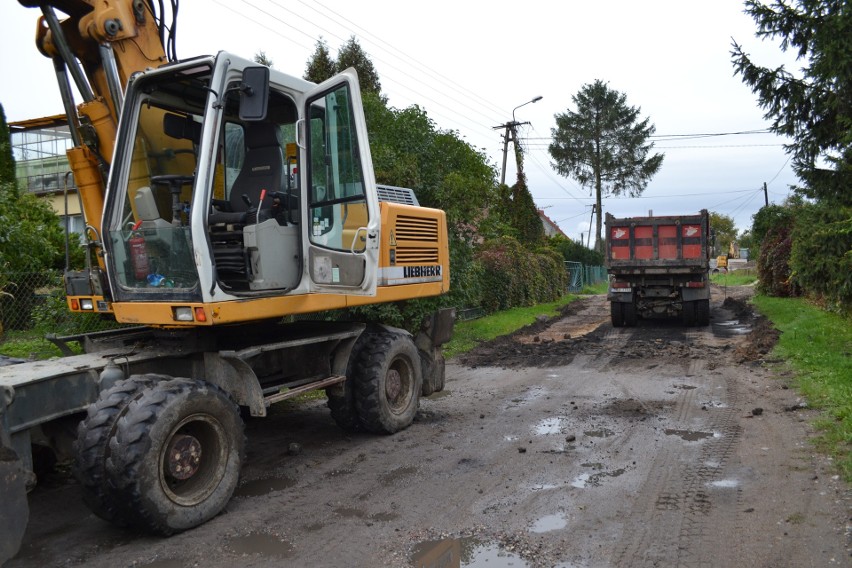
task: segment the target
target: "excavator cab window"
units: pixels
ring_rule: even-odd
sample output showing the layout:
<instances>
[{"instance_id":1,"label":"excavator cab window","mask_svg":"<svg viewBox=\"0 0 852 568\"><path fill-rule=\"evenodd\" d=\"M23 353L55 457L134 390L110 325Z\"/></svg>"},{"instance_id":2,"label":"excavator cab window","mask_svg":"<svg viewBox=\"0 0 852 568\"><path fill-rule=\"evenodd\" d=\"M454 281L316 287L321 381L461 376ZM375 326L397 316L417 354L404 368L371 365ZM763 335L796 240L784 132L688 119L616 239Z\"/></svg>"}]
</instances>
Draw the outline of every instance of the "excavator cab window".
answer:
<instances>
[{"instance_id":1,"label":"excavator cab window","mask_svg":"<svg viewBox=\"0 0 852 568\"><path fill-rule=\"evenodd\" d=\"M207 94L199 77L188 75L165 76L144 84L132 103L132 128L122 141L126 150L115 167L120 171L120 189L113 207L109 229L111 258L118 285L129 294L161 294L166 287L171 298L196 298L198 278L193 255L189 215L198 160L197 151L200 138L203 109Z\"/></svg>"},{"instance_id":2,"label":"excavator cab window","mask_svg":"<svg viewBox=\"0 0 852 568\"><path fill-rule=\"evenodd\" d=\"M309 174L309 189L310 209L308 221L312 224L309 231L312 242L323 247L337 250L357 252L364 249L364 241L366 237L367 211L363 169L360 159L358 141L348 85L342 85L310 102L310 117L308 127L308 153L311 166Z\"/></svg>"}]
</instances>

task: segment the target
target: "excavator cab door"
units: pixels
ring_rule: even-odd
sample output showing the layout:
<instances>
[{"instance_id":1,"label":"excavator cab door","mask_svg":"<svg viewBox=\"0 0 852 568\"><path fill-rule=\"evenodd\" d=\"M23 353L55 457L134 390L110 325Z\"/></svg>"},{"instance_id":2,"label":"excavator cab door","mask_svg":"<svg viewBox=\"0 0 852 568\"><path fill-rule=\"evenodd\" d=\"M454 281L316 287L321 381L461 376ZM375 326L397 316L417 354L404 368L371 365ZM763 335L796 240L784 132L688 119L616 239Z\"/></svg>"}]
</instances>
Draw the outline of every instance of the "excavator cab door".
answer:
<instances>
[{"instance_id":1,"label":"excavator cab door","mask_svg":"<svg viewBox=\"0 0 852 568\"><path fill-rule=\"evenodd\" d=\"M375 295L378 267L380 219L377 193L357 75L353 68L347 70L324 82L305 94L304 118L299 129L299 144L305 155L303 173L306 192L306 209L303 213L303 233L306 237L308 287L311 292L318 292L369 295Z\"/></svg>"}]
</instances>

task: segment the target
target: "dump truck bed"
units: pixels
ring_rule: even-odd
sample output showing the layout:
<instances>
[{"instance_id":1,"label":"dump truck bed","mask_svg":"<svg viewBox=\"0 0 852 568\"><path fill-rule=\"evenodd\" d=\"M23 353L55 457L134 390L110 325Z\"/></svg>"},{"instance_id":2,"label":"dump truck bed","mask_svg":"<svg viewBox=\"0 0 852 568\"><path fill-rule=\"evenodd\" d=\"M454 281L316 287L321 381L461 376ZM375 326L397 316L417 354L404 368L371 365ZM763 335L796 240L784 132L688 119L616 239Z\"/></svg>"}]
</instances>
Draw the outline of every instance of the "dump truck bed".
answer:
<instances>
[{"instance_id":1,"label":"dump truck bed","mask_svg":"<svg viewBox=\"0 0 852 568\"><path fill-rule=\"evenodd\" d=\"M618 218L607 213L606 219L607 241L607 263L610 273L688 273L707 270L709 266L710 237L709 230L709 216L705 209L695 215Z\"/></svg>"}]
</instances>

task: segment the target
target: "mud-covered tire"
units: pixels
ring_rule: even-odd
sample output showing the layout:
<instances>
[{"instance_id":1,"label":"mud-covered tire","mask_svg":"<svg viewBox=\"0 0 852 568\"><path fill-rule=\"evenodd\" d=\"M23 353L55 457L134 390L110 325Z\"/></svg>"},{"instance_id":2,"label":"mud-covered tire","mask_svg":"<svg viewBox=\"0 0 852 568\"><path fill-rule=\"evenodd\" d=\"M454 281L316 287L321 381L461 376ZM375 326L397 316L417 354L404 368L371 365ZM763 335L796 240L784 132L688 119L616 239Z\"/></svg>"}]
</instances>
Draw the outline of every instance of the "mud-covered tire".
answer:
<instances>
[{"instance_id":1,"label":"mud-covered tire","mask_svg":"<svg viewBox=\"0 0 852 568\"><path fill-rule=\"evenodd\" d=\"M354 377L355 397L357 411L364 428L371 432L391 434L406 428L411 424L418 409L422 385L422 372L417 349L410 337L400 333L384 332L370 335L356 360Z\"/></svg>"},{"instance_id":2,"label":"mud-covered tire","mask_svg":"<svg viewBox=\"0 0 852 568\"><path fill-rule=\"evenodd\" d=\"M610 306L611 320L613 327L624 327L623 302L610 302Z\"/></svg>"},{"instance_id":3,"label":"mud-covered tire","mask_svg":"<svg viewBox=\"0 0 852 568\"><path fill-rule=\"evenodd\" d=\"M174 379L145 390L141 397L131 402L118 422L116 433L111 441L107 469L115 497L127 503L122 510L125 522L137 528L154 534L169 535L200 525L217 515L229 501L238 482L245 451L244 427L237 405L218 387L201 381L189 379Z\"/></svg>"},{"instance_id":4,"label":"mud-covered tire","mask_svg":"<svg viewBox=\"0 0 852 568\"><path fill-rule=\"evenodd\" d=\"M627 327L634 327L638 325L638 317L635 304L631 302L622 303L622 307L624 324Z\"/></svg>"},{"instance_id":5,"label":"mud-covered tire","mask_svg":"<svg viewBox=\"0 0 852 568\"><path fill-rule=\"evenodd\" d=\"M695 301L695 318L697 326L705 327L710 324L710 303L709 299Z\"/></svg>"},{"instance_id":6,"label":"mud-covered tire","mask_svg":"<svg viewBox=\"0 0 852 568\"><path fill-rule=\"evenodd\" d=\"M118 420L125 412L129 403L142 395L143 390L162 380L167 380L171 378L163 375L133 375L126 379L118 381L114 386L101 392L98 399L87 408L87 417L78 424L77 437L73 444L74 458L73 474L82 486L83 500L92 512L101 518L118 525L126 524L119 515L120 503L116 503L112 497L106 472L106 462L109 456L109 443L115 433Z\"/></svg>"},{"instance_id":7,"label":"mud-covered tire","mask_svg":"<svg viewBox=\"0 0 852 568\"><path fill-rule=\"evenodd\" d=\"M684 301L682 304L682 311L681 316L683 325L687 327L694 327L696 324L696 301Z\"/></svg>"},{"instance_id":8,"label":"mud-covered tire","mask_svg":"<svg viewBox=\"0 0 852 568\"><path fill-rule=\"evenodd\" d=\"M354 376L356 375L356 367L358 358L365 345L369 344L372 332L365 331L358 338L351 351L346 373L347 379L343 384L326 389L327 405L330 410L333 419L342 430L349 432L358 432L364 429L358 413L355 398Z\"/></svg>"}]
</instances>

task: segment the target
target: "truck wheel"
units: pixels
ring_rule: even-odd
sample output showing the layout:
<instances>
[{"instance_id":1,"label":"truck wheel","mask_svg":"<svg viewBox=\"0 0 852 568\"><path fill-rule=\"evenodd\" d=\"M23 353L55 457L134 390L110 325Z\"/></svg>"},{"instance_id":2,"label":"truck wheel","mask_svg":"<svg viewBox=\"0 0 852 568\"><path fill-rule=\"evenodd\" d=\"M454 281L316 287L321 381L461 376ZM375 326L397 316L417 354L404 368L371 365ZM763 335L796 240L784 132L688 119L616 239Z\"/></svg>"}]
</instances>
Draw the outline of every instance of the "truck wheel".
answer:
<instances>
[{"instance_id":1,"label":"truck wheel","mask_svg":"<svg viewBox=\"0 0 852 568\"><path fill-rule=\"evenodd\" d=\"M710 321L710 305L709 299L695 301L695 314L696 324L703 327L709 325Z\"/></svg>"},{"instance_id":2,"label":"truck wheel","mask_svg":"<svg viewBox=\"0 0 852 568\"><path fill-rule=\"evenodd\" d=\"M619 302L610 302L611 312L611 319L613 327L624 327L623 303Z\"/></svg>"},{"instance_id":3,"label":"truck wheel","mask_svg":"<svg viewBox=\"0 0 852 568\"><path fill-rule=\"evenodd\" d=\"M77 437L73 445L75 459L73 473L83 488L83 500L92 512L101 518L118 525L125 525L119 514L120 506L112 500L107 482L106 461L109 456L109 442L115 433L118 420L125 412L129 403L142 395L142 391L160 380L167 380L171 378L166 375L134 375L125 380L118 381L113 387L101 392L98 400L87 408L87 417L78 424Z\"/></svg>"},{"instance_id":4,"label":"truck wheel","mask_svg":"<svg viewBox=\"0 0 852 568\"><path fill-rule=\"evenodd\" d=\"M635 305L631 302L623 303L622 307L623 313L624 325L628 327L633 327L637 326L638 322L638 318Z\"/></svg>"},{"instance_id":5,"label":"truck wheel","mask_svg":"<svg viewBox=\"0 0 852 568\"><path fill-rule=\"evenodd\" d=\"M367 430L372 432L391 434L410 426L419 407L419 399L422 388L422 373L417 349L410 337L402 334L385 332L370 335L356 362L354 380L356 406L362 423Z\"/></svg>"},{"instance_id":6,"label":"truck wheel","mask_svg":"<svg viewBox=\"0 0 852 568\"><path fill-rule=\"evenodd\" d=\"M683 325L688 327L692 327L696 325L696 302L692 301L683 301L682 304L682 313L681 313Z\"/></svg>"},{"instance_id":7,"label":"truck wheel","mask_svg":"<svg viewBox=\"0 0 852 568\"><path fill-rule=\"evenodd\" d=\"M129 524L152 533L168 535L198 526L218 514L230 499L238 482L245 449L243 426L237 405L218 387L198 380L174 379L145 390L140 398L131 402L118 422L116 433L111 442L107 469L117 497L125 501L124 513Z\"/></svg>"}]
</instances>

